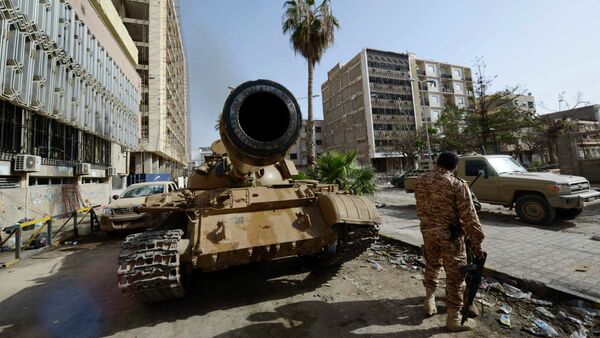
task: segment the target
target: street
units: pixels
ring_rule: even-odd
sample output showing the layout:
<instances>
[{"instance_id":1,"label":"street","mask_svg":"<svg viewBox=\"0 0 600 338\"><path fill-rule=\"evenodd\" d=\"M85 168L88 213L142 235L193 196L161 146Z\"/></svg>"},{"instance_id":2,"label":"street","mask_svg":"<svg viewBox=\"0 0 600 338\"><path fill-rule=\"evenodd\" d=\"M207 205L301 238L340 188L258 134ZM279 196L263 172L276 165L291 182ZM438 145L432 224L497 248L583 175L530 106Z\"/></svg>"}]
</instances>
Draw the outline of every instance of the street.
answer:
<instances>
[{"instance_id":1,"label":"street","mask_svg":"<svg viewBox=\"0 0 600 338\"><path fill-rule=\"evenodd\" d=\"M487 267L517 278L529 280L574 294L578 293L598 299L600 295L600 242L591 238L600 233L600 205L594 205L585 209L579 217L572 221L561 221L549 226L533 226L520 221L512 211L499 206L483 204L483 210L479 213L486 237L483 245L488 254ZM375 199L387 205L379 209L384 223L380 233L399 240L416 245L422 245L422 239L419 229L419 222L416 216L414 194L407 194L404 190L386 186L379 189Z\"/></svg>"},{"instance_id":2,"label":"street","mask_svg":"<svg viewBox=\"0 0 600 338\"><path fill-rule=\"evenodd\" d=\"M120 240L116 239L104 242L104 238L94 238L80 244L40 254L12 268L0 271L0 337L94 337L101 336L188 337L283 337L409 336L413 337L448 336L444 327L445 313L443 290L438 291L438 303L440 314L425 320L421 313L422 291L421 272L403 270L381 261L382 272L367 261L374 252L369 252L337 269L314 268L301 259L295 258L236 267L220 272L195 275L193 279L194 284L187 298L157 305L141 305L123 296L116 284L116 264ZM503 336L493 332L499 329L493 315L487 315L485 324L479 325L476 331L457 335L463 337L478 337Z\"/></svg>"},{"instance_id":3,"label":"street","mask_svg":"<svg viewBox=\"0 0 600 338\"><path fill-rule=\"evenodd\" d=\"M73 246L66 246L33 256L17 265L0 271L0 336L12 337L91 337L104 336L185 337L282 337L408 336L412 337L447 336L476 337L505 336L527 336L520 328L526 325L534 305L484 293L492 307L486 310L475 331L451 335L444 329L445 311L443 288L437 292L439 314L426 320L421 313L422 291L422 274L420 266L400 266L389 259L391 253L382 253L382 249L391 250L394 257L418 252L397 242L379 242L360 257L337 268L317 268L299 257L235 267L219 272L194 274L188 296L184 299L152 305L138 304L121 294L116 281L116 265L121 238L108 239L103 236L91 236ZM590 296L597 296L599 288L597 242L590 240L590 235L598 232L598 207L588 209L576 222L564 222L551 228L532 227L522 224L508 211L485 204L481 217L487 237L485 247L489 254L489 265L519 278L532 279L576 290ZM384 223L380 234L415 244L419 242L418 222L414 214L414 196L398 189L381 186L374 199L387 204L380 209ZM501 298L515 309L512 328L500 327L496 310ZM571 333L573 327L555 322L566 333ZM580 240L567 245L574 238Z\"/></svg>"}]
</instances>

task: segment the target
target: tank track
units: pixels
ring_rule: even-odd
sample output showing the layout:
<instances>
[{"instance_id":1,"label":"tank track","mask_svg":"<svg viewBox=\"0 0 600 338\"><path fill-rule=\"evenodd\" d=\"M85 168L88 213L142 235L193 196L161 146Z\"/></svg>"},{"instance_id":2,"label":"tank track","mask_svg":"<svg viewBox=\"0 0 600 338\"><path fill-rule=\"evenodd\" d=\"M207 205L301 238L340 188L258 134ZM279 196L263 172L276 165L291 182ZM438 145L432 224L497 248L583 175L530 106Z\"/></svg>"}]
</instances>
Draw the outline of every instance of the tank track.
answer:
<instances>
[{"instance_id":1,"label":"tank track","mask_svg":"<svg viewBox=\"0 0 600 338\"><path fill-rule=\"evenodd\" d=\"M183 234L183 230L152 231L128 235L121 246L121 252L119 256L118 279L119 288L127 295L141 302L150 303L183 297L185 293L180 272L180 263L178 249L178 244Z\"/></svg>"},{"instance_id":2,"label":"tank track","mask_svg":"<svg viewBox=\"0 0 600 338\"><path fill-rule=\"evenodd\" d=\"M335 226L338 237L334 253L326 251L316 255L320 265L329 266L339 265L343 263L354 259L359 256L371 246L378 238L378 227L367 225L345 224L337 224Z\"/></svg>"}]
</instances>

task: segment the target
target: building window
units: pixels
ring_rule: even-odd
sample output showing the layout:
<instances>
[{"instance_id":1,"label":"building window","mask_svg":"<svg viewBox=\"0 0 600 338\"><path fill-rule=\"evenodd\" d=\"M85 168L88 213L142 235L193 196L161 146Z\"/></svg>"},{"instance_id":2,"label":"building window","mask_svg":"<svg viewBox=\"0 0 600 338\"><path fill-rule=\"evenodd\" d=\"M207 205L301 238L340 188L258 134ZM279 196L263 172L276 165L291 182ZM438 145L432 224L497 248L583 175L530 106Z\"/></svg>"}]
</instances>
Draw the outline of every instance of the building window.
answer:
<instances>
[{"instance_id":1,"label":"building window","mask_svg":"<svg viewBox=\"0 0 600 338\"><path fill-rule=\"evenodd\" d=\"M316 145L322 145L322 140L316 140L315 143L316 141Z\"/></svg>"},{"instance_id":2,"label":"building window","mask_svg":"<svg viewBox=\"0 0 600 338\"><path fill-rule=\"evenodd\" d=\"M430 104L434 104L439 105L439 97L436 95L430 95Z\"/></svg>"},{"instance_id":3,"label":"building window","mask_svg":"<svg viewBox=\"0 0 600 338\"><path fill-rule=\"evenodd\" d=\"M20 177L18 176L0 176L0 189L14 188L18 188L19 187Z\"/></svg>"},{"instance_id":4,"label":"building window","mask_svg":"<svg viewBox=\"0 0 600 338\"><path fill-rule=\"evenodd\" d=\"M92 184L105 183L106 181L106 179L102 178L83 178L82 180L82 184Z\"/></svg>"},{"instance_id":5,"label":"building window","mask_svg":"<svg viewBox=\"0 0 600 338\"><path fill-rule=\"evenodd\" d=\"M297 154L295 153L290 153L289 156L291 160L297 160L298 158Z\"/></svg>"},{"instance_id":6,"label":"building window","mask_svg":"<svg viewBox=\"0 0 600 338\"><path fill-rule=\"evenodd\" d=\"M317 126L315 126L315 132L317 133L321 133L321 127Z\"/></svg>"},{"instance_id":7,"label":"building window","mask_svg":"<svg viewBox=\"0 0 600 338\"><path fill-rule=\"evenodd\" d=\"M462 73L460 69L454 69L453 72L454 77L457 78L461 78Z\"/></svg>"},{"instance_id":8,"label":"building window","mask_svg":"<svg viewBox=\"0 0 600 338\"><path fill-rule=\"evenodd\" d=\"M0 101L0 152L9 153L11 154L20 152L21 144L21 138L24 127L22 124L23 113L23 109L12 104L6 101Z\"/></svg>"},{"instance_id":9,"label":"building window","mask_svg":"<svg viewBox=\"0 0 600 338\"><path fill-rule=\"evenodd\" d=\"M463 87L462 84L458 83L455 83L454 88L455 86L455 92L460 93L464 92L463 91Z\"/></svg>"},{"instance_id":10,"label":"building window","mask_svg":"<svg viewBox=\"0 0 600 338\"><path fill-rule=\"evenodd\" d=\"M30 177L29 178L29 186L33 186L54 185L75 184L75 178L71 177L38 177L32 176Z\"/></svg>"},{"instance_id":11,"label":"building window","mask_svg":"<svg viewBox=\"0 0 600 338\"><path fill-rule=\"evenodd\" d=\"M528 106L528 108L532 109L536 107L534 107L534 102L527 102Z\"/></svg>"},{"instance_id":12,"label":"building window","mask_svg":"<svg viewBox=\"0 0 600 338\"><path fill-rule=\"evenodd\" d=\"M427 82L429 89L437 89L437 81L433 80L428 80Z\"/></svg>"},{"instance_id":13,"label":"building window","mask_svg":"<svg viewBox=\"0 0 600 338\"><path fill-rule=\"evenodd\" d=\"M440 112L438 111L431 111L430 113L431 117L430 115L430 121L433 123L437 122L438 118L439 118Z\"/></svg>"},{"instance_id":14,"label":"building window","mask_svg":"<svg viewBox=\"0 0 600 338\"><path fill-rule=\"evenodd\" d=\"M435 74L436 70L435 65L432 65L428 64L426 70L427 68L427 73L430 74Z\"/></svg>"},{"instance_id":15,"label":"building window","mask_svg":"<svg viewBox=\"0 0 600 338\"><path fill-rule=\"evenodd\" d=\"M457 106L462 107L466 106L465 105L465 101L464 98L459 98L461 97L457 98L456 103L457 101Z\"/></svg>"}]
</instances>

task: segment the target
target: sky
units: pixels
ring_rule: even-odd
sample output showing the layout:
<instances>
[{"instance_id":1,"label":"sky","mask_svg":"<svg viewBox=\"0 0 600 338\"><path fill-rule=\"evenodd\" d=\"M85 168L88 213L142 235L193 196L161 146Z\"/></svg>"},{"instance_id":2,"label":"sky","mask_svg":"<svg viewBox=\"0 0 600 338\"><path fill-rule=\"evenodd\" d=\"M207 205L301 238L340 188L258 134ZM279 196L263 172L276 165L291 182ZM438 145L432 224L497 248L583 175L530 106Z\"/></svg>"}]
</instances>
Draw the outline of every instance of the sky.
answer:
<instances>
[{"instance_id":1,"label":"sky","mask_svg":"<svg viewBox=\"0 0 600 338\"><path fill-rule=\"evenodd\" d=\"M598 19L600 0L508 0L496 1L480 0L430 1L387 0L332 0L332 9L341 26L335 37L335 44L326 51L319 65L315 66L314 91L320 94L320 86L327 78L327 71L338 63L344 64L365 47L398 52L414 52L418 57L472 67L476 57L483 57L487 66L485 74L497 76L492 89L500 90L506 86L521 85L535 96L538 112L543 113L558 110L558 94L564 91L566 100L574 104L580 92L584 101L596 104L600 103L600 47ZM269 79L283 84L298 98L307 97L307 62L290 48L289 36L282 34L283 0L179 0L180 13L190 76L191 148L210 145L219 136L214 126L229 91L228 86L236 86L248 80ZM313 99L314 119L322 118L322 102L320 97ZM299 99L302 112L306 116L306 99Z\"/></svg>"}]
</instances>

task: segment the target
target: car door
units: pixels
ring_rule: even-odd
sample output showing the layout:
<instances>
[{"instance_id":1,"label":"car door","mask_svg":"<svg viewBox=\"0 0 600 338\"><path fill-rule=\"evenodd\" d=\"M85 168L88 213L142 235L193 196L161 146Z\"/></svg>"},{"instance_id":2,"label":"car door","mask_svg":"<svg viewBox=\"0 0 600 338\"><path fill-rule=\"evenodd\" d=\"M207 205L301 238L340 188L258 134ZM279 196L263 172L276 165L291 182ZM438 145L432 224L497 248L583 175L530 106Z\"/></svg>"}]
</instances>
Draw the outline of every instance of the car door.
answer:
<instances>
[{"instance_id":1,"label":"car door","mask_svg":"<svg viewBox=\"0 0 600 338\"><path fill-rule=\"evenodd\" d=\"M480 201L491 202L499 202L500 190L499 181L498 177L491 166L483 159L467 159L465 162L465 179L471 187L471 189L475 195ZM476 183L472 184L473 180Z\"/></svg>"}]
</instances>

